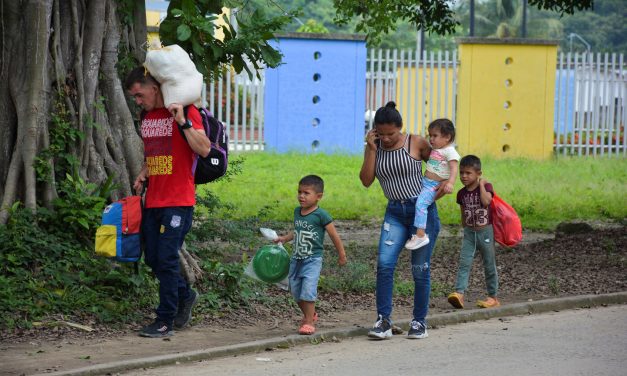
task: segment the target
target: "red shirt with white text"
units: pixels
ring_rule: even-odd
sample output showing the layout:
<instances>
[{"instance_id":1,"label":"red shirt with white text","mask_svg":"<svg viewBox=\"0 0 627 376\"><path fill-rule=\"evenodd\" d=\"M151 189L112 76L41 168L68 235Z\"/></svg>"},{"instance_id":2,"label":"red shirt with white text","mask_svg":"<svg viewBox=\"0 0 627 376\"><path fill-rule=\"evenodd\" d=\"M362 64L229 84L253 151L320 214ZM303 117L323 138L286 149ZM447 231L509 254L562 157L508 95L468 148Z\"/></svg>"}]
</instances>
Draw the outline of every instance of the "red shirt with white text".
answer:
<instances>
[{"instance_id":1,"label":"red shirt with white text","mask_svg":"<svg viewBox=\"0 0 627 376\"><path fill-rule=\"evenodd\" d=\"M181 206L193 206L195 202L195 189L192 168L196 155L180 132L174 118L166 108L158 108L146 113L141 124L141 134L144 145L145 160L149 171L148 175L149 185L146 193L145 208L151 208ZM201 116L197 108L189 105L187 117L192 123L193 129L202 129Z\"/></svg>"}]
</instances>

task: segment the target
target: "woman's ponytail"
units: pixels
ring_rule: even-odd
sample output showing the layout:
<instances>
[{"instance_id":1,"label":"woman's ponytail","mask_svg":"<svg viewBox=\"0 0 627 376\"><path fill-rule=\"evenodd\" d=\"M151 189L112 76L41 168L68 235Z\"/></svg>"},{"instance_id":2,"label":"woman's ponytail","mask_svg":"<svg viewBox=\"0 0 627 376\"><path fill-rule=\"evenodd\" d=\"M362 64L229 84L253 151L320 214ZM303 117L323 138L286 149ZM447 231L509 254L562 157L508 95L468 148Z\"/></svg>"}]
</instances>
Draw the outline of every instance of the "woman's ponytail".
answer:
<instances>
[{"instance_id":1,"label":"woman's ponytail","mask_svg":"<svg viewBox=\"0 0 627 376\"><path fill-rule=\"evenodd\" d=\"M393 101L388 101L385 106L378 109L375 114L374 121L375 126L379 124L394 124L397 128L402 128L402 118L400 114L396 109L396 103Z\"/></svg>"}]
</instances>

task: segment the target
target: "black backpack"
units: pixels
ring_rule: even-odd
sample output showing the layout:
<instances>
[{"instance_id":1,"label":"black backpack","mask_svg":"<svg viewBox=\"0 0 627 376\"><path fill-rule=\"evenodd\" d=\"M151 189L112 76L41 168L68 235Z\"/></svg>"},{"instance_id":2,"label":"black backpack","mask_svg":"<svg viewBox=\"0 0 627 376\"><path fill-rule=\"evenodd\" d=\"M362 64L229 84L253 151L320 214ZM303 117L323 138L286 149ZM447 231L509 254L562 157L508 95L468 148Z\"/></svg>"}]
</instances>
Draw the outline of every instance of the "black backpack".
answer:
<instances>
[{"instance_id":1,"label":"black backpack","mask_svg":"<svg viewBox=\"0 0 627 376\"><path fill-rule=\"evenodd\" d=\"M204 184L215 180L225 175L228 163L228 137L224 125L218 120L205 108L198 108L201 116L203 128L211 143L211 150L207 157L201 157L197 155L193 165L194 177L194 184ZM142 111L140 115L140 124L145 116L146 112ZM188 105L184 109L185 118L187 117ZM179 129L183 138L186 138L183 131Z\"/></svg>"},{"instance_id":2,"label":"black backpack","mask_svg":"<svg viewBox=\"0 0 627 376\"><path fill-rule=\"evenodd\" d=\"M224 125L218 120L205 108L198 108L200 113L204 130L211 143L211 149L207 157L197 156L196 160L193 167L195 184L204 184L215 180L225 175L228 163L228 145L229 141ZM187 117L188 105L184 109L185 117Z\"/></svg>"}]
</instances>

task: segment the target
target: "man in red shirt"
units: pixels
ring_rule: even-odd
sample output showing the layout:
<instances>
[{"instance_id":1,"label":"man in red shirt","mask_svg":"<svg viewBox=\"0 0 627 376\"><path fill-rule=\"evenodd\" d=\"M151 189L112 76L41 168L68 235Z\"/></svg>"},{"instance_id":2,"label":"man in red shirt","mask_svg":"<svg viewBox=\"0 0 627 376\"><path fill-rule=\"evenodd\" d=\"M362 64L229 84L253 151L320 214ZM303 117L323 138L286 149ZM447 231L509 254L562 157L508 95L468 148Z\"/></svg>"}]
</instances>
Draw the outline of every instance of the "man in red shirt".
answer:
<instances>
[{"instance_id":1,"label":"man in red shirt","mask_svg":"<svg viewBox=\"0 0 627 376\"><path fill-rule=\"evenodd\" d=\"M145 181L150 181L146 193L142 224L142 231L145 242L145 261L152 269L159 281L159 294L160 302L156 312L156 321L140 330L140 336L151 337L163 337L172 335L173 328L179 329L187 325L191 319L191 311L197 300L197 294L189 285L179 272L178 252L192 223L192 216L195 203L195 191L193 171L193 165L196 155L207 156L211 147L210 142L204 131L200 114L197 108L190 104L186 118L182 104L173 103L166 108L159 83L142 67L137 67L130 73L125 81L125 87L134 100L144 111L140 128L144 147L145 162L142 170L134 182L133 189L140 191Z\"/></svg>"}]
</instances>

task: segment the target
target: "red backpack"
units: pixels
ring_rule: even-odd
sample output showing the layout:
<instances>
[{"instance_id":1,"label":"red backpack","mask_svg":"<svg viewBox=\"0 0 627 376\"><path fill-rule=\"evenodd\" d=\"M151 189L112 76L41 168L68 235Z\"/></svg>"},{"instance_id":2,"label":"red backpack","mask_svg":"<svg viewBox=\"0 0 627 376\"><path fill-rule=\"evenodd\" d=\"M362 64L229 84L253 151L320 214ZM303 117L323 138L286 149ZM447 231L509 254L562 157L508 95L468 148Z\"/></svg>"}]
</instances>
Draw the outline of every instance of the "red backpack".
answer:
<instances>
[{"instance_id":1,"label":"red backpack","mask_svg":"<svg viewBox=\"0 0 627 376\"><path fill-rule=\"evenodd\" d=\"M521 241L522 237L522 229L521 222L515 210L497 195L493 193L493 198L490 205L490 209L492 217L492 221L494 232L494 240L505 247L513 247Z\"/></svg>"}]
</instances>

